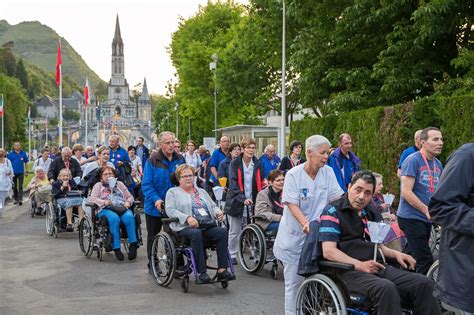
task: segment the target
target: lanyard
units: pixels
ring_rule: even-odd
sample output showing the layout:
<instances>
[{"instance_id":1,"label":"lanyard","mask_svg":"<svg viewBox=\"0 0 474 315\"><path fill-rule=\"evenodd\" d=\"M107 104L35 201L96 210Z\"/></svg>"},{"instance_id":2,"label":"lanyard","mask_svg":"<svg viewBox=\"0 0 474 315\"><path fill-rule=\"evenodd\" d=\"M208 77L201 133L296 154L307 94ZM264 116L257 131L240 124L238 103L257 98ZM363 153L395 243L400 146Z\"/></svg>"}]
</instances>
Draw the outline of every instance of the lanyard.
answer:
<instances>
[{"instance_id":1,"label":"lanyard","mask_svg":"<svg viewBox=\"0 0 474 315\"><path fill-rule=\"evenodd\" d=\"M198 192L195 188L194 190L194 198L196 203L198 207L201 207L200 197Z\"/></svg>"},{"instance_id":2,"label":"lanyard","mask_svg":"<svg viewBox=\"0 0 474 315\"><path fill-rule=\"evenodd\" d=\"M420 151L422 157L425 163L428 170L430 185L430 192L433 193L434 193L435 188L434 185L434 178L433 178L431 170L426 157L422 151ZM434 164L433 174L437 172L436 162L433 158L433 166Z\"/></svg>"},{"instance_id":3,"label":"lanyard","mask_svg":"<svg viewBox=\"0 0 474 315\"><path fill-rule=\"evenodd\" d=\"M300 159L297 160L296 164L294 163L291 157L291 154L289 157L290 163L292 166L293 167L294 167L300 164Z\"/></svg>"}]
</instances>

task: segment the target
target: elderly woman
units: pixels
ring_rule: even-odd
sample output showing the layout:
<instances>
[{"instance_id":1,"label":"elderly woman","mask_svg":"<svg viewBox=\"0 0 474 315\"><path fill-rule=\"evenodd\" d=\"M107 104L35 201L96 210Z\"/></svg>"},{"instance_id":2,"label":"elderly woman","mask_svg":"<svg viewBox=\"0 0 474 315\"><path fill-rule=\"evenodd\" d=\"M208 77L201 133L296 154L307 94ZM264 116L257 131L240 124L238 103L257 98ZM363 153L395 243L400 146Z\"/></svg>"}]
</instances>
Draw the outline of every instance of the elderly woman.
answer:
<instances>
[{"instance_id":1,"label":"elderly woman","mask_svg":"<svg viewBox=\"0 0 474 315\"><path fill-rule=\"evenodd\" d=\"M255 215L260 217L256 219L255 223L262 227L263 230L270 231L278 230L279 224L283 213L282 196L282 192L284 184L284 175L282 171L278 170L272 170L267 178L269 185L257 194L255 206Z\"/></svg>"},{"instance_id":2,"label":"elderly woman","mask_svg":"<svg viewBox=\"0 0 474 315\"><path fill-rule=\"evenodd\" d=\"M179 236L184 237L190 240L196 264L199 281L203 283L208 283L212 280L206 271L204 243L207 239L216 243L218 265L217 274L217 281L231 280L233 276L227 271L228 265L227 233L225 229L217 226L216 219L222 221L224 214L215 204L205 190L194 187L194 177L195 171L193 167L183 164L176 169L176 176L179 182L179 187L170 188L166 194L165 205L165 209L168 216L178 218L179 222L170 224L170 228L178 233Z\"/></svg>"},{"instance_id":3,"label":"elderly woman","mask_svg":"<svg viewBox=\"0 0 474 315\"><path fill-rule=\"evenodd\" d=\"M130 246L128 257L129 260L134 260L137 255L137 241L135 219L133 214L130 208L134 201L133 197L130 193L125 185L121 182L116 180L115 168L109 166L104 166L99 170L100 182L96 183L93 188L90 196L89 201L95 204L99 207L98 214L99 218L105 216L109 224L110 232L112 236L112 245L116 258L120 261L124 260L124 256L120 249L120 223L123 223L126 229Z\"/></svg>"},{"instance_id":4,"label":"elderly woman","mask_svg":"<svg viewBox=\"0 0 474 315\"><path fill-rule=\"evenodd\" d=\"M5 200L10 191L12 187L12 183L13 173L12 163L6 158L6 153L3 148L0 148L0 217L2 217L4 208Z\"/></svg>"},{"instance_id":5,"label":"elderly woman","mask_svg":"<svg viewBox=\"0 0 474 315\"><path fill-rule=\"evenodd\" d=\"M113 163L109 161L110 154L110 150L109 147L105 146L101 146L98 150L98 154L99 158L95 161L88 163L83 173L83 175L82 179L85 179L89 173L90 173L101 167L108 166L109 166L115 169L115 167Z\"/></svg>"},{"instance_id":6,"label":"elderly woman","mask_svg":"<svg viewBox=\"0 0 474 315\"><path fill-rule=\"evenodd\" d=\"M302 149L303 147L301 142L297 140L293 140L290 144L290 155L288 156L283 157L281 162L279 166L279 170L283 171L285 173L292 168L305 162L306 160L302 157L301 156Z\"/></svg>"},{"instance_id":7,"label":"elderly woman","mask_svg":"<svg viewBox=\"0 0 474 315\"><path fill-rule=\"evenodd\" d=\"M38 166L34 168L35 175L28 184L27 188L30 192L29 195L30 199L33 198L35 199L37 205L36 214L41 214L43 209L41 207L42 203L51 202L51 191L52 187L49 182L45 171L43 167Z\"/></svg>"},{"instance_id":8,"label":"elderly woman","mask_svg":"<svg viewBox=\"0 0 474 315\"><path fill-rule=\"evenodd\" d=\"M79 191L77 186L75 182L72 178L71 171L65 168L59 171L58 180L53 183L51 194L55 197L56 201L61 208L66 209L66 214L67 224L66 231L71 232L73 231L72 222L72 211L75 206L78 208L79 222L82 220L84 213L82 206L82 197L70 192L75 192Z\"/></svg>"},{"instance_id":9,"label":"elderly woman","mask_svg":"<svg viewBox=\"0 0 474 315\"><path fill-rule=\"evenodd\" d=\"M273 250L275 257L283 263L285 284L285 314L293 314L297 311L295 301L297 290L305 278L297 275L298 264L303 244L308 233L310 222L318 219L324 207L332 201L337 199L344 194L338 183L332 168L326 165L330 148L330 143L327 138L319 135L313 135L307 139L305 144L307 161L289 170L286 174L282 198L284 208Z\"/></svg>"}]
</instances>

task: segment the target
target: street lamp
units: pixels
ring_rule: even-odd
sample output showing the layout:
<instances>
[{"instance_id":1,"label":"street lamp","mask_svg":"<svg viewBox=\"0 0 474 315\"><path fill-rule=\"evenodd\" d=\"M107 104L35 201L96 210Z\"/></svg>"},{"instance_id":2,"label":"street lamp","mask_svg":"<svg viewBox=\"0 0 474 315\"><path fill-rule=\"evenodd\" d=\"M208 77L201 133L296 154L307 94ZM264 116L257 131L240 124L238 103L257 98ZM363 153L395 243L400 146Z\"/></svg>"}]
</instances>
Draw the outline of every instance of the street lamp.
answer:
<instances>
[{"instance_id":1,"label":"street lamp","mask_svg":"<svg viewBox=\"0 0 474 315\"><path fill-rule=\"evenodd\" d=\"M286 13L285 0L282 1L283 6L282 23L282 87L281 110L281 130L279 148L279 153L281 157L285 155L285 148L286 131L285 133L286 127L286 35L285 31L286 25Z\"/></svg>"},{"instance_id":2,"label":"street lamp","mask_svg":"<svg viewBox=\"0 0 474 315\"><path fill-rule=\"evenodd\" d=\"M175 103L176 119L176 139L178 139L179 133L178 135L179 129L179 116L178 118L179 103L177 102Z\"/></svg>"},{"instance_id":3,"label":"street lamp","mask_svg":"<svg viewBox=\"0 0 474 315\"><path fill-rule=\"evenodd\" d=\"M217 78L216 74L217 70L217 65L218 57L216 53L212 54L211 59L213 60L209 65L210 70L213 72L214 82L214 136L216 140L217 138Z\"/></svg>"}]
</instances>

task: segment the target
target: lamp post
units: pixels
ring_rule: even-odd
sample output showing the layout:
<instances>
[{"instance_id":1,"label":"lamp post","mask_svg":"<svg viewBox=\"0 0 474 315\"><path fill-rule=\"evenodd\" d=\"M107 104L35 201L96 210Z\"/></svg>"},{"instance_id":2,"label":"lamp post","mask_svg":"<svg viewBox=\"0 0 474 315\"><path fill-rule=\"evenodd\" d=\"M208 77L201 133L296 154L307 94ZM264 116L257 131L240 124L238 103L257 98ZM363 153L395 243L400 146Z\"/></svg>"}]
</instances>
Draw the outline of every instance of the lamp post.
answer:
<instances>
[{"instance_id":1,"label":"lamp post","mask_svg":"<svg viewBox=\"0 0 474 315\"><path fill-rule=\"evenodd\" d=\"M279 150L280 157L285 155L285 145L286 131L285 133L286 127L286 35L285 31L286 25L286 11L285 0L282 0L283 7L282 20L282 86L281 109L281 124Z\"/></svg>"},{"instance_id":2,"label":"lamp post","mask_svg":"<svg viewBox=\"0 0 474 315\"><path fill-rule=\"evenodd\" d=\"M175 103L176 119L176 139L179 139L179 113L178 115L179 107L179 102L177 102Z\"/></svg>"},{"instance_id":3,"label":"lamp post","mask_svg":"<svg viewBox=\"0 0 474 315\"><path fill-rule=\"evenodd\" d=\"M209 65L210 70L213 72L214 82L214 136L216 140L217 138L217 78L216 74L217 70L217 65L218 57L216 53L212 54L211 59L213 60Z\"/></svg>"}]
</instances>

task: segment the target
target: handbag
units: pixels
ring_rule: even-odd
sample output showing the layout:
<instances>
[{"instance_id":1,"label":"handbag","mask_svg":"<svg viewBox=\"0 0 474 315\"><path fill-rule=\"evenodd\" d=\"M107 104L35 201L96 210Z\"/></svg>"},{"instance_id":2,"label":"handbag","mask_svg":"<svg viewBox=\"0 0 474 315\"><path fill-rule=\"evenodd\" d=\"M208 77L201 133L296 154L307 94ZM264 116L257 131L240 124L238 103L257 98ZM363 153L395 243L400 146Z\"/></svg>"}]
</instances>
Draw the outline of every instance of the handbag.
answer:
<instances>
[{"instance_id":1,"label":"handbag","mask_svg":"<svg viewBox=\"0 0 474 315\"><path fill-rule=\"evenodd\" d=\"M115 204L117 205L110 205L104 208L110 210L116 213L120 216L125 213L128 209L122 204L121 205Z\"/></svg>"},{"instance_id":2,"label":"handbag","mask_svg":"<svg viewBox=\"0 0 474 315\"><path fill-rule=\"evenodd\" d=\"M66 196L67 198L71 198L82 197L82 192L77 190L72 190L74 191L70 191L66 192Z\"/></svg>"}]
</instances>

